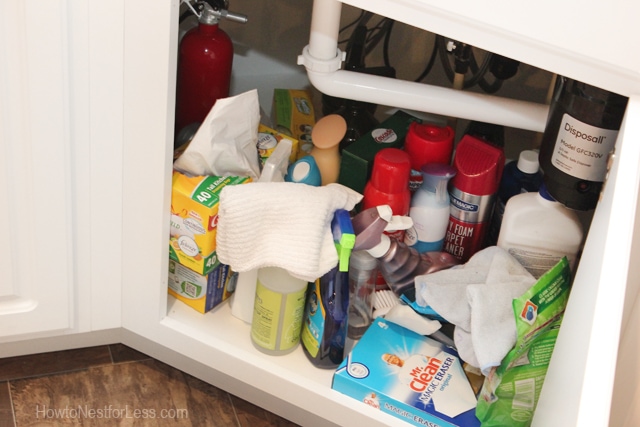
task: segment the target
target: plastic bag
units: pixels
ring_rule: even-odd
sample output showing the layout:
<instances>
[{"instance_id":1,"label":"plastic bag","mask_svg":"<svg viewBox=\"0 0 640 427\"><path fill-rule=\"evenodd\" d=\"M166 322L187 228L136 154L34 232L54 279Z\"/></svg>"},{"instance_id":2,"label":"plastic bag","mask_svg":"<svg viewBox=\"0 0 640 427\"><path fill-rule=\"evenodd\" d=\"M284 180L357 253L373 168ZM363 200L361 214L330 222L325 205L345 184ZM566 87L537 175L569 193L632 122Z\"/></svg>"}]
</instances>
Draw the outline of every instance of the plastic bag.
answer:
<instances>
[{"instance_id":1,"label":"plastic bag","mask_svg":"<svg viewBox=\"0 0 640 427\"><path fill-rule=\"evenodd\" d=\"M500 366L493 368L485 380L478 399L476 414L483 427L511 426L516 427L525 427L530 425L546 374L570 291L571 275L568 261L566 257L541 277L522 297L512 300L517 330L517 340L513 349L505 356Z\"/></svg>"}]
</instances>

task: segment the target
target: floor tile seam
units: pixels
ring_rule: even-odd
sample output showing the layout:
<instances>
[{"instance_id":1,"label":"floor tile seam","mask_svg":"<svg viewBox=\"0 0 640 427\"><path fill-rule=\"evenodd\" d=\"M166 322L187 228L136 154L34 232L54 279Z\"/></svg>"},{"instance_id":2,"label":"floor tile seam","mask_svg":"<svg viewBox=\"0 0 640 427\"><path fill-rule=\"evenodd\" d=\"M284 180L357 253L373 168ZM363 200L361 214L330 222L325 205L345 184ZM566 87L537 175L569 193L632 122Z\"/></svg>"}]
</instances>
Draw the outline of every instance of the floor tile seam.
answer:
<instances>
[{"instance_id":1,"label":"floor tile seam","mask_svg":"<svg viewBox=\"0 0 640 427\"><path fill-rule=\"evenodd\" d=\"M11 382L26 380L31 380L53 376L64 375L85 371L96 368L102 368L106 366L110 366L114 363L110 362L108 363L100 364L89 366L74 368L67 369L58 371L49 372L38 374L28 375L16 377L11 377L0 379L0 381L4 381Z\"/></svg>"},{"instance_id":2,"label":"floor tile seam","mask_svg":"<svg viewBox=\"0 0 640 427\"><path fill-rule=\"evenodd\" d=\"M229 393L225 391L226 396L233 411L234 416L236 420L236 423L238 427L242 427L238 414L237 410L233 401L232 397Z\"/></svg>"},{"instance_id":3,"label":"floor tile seam","mask_svg":"<svg viewBox=\"0 0 640 427\"><path fill-rule=\"evenodd\" d=\"M13 423L13 427L17 426L14 403L13 402L13 398L12 394L10 381L6 381L7 391L9 398L11 413Z\"/></svg>"}]
</instances>

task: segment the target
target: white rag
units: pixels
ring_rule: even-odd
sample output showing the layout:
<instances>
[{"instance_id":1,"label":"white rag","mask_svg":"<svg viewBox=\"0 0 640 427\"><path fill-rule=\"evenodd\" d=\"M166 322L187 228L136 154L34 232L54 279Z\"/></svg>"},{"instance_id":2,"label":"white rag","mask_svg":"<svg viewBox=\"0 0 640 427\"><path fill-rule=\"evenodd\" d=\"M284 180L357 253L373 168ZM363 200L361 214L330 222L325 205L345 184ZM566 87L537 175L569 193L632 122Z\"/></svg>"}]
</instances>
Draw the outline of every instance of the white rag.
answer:
<instances>
[{"instance_id":1,"label":"white rag","mask_svg":"<svg viewBox=\"0 0 640 427\"><path fill-rule=\"evenodd\" d=\"M326 273L339 263L331 228L331 222L336 210L343 209L350 211L361 201L362 195L340 184L331 184L319 187L289 182L257 182L243 185L223 187L220 196L216 243L216 249L220 262L226 264L239 273L262 267L275 266L286 269L292 276L312 282Z\"/></svg>"},{"instance_id":2,"label":"white rag","mask_svg":"<svg viewBox=\"0 0 640 427\"><path fill-rule=\"evenodd\" d=\"M505 250L496 246L491 246L473 255L466 264L415 278L416 302L423 307L428 305L446 320L456 326L454 333L454 341L461 358L471 365L480 368L486 376L491 368L498 365L515 344L517 332L512 306L512 300L524 294L537 280L513 257Z\"/></svg>"}]
</instances>

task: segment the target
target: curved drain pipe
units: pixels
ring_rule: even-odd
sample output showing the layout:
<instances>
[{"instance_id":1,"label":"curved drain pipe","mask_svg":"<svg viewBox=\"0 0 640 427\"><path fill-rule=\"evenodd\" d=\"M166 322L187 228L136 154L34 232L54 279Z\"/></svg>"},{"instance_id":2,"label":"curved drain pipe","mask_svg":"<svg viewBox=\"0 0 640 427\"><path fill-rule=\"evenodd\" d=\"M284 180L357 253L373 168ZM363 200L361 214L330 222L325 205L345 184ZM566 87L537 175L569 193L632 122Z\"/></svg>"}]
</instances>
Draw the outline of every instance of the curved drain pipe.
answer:
<instances>
[{"instance_id":1,"label":"curved drain pipe","mask_svg":"<svg viewBox=\"0 0 640 427\"><path fill-rule=\"evenodd\" d=\"M338 40L342 3L337 0L314 0L309 43L298 58L298 65L305 65L310 83L322 93L332 96L356 100L452 117L491 123L538 132L544 132L549 106L541 104L425 84L349 71L340 69L346 54L338 49Z\"/></svg>"}]
</instances>

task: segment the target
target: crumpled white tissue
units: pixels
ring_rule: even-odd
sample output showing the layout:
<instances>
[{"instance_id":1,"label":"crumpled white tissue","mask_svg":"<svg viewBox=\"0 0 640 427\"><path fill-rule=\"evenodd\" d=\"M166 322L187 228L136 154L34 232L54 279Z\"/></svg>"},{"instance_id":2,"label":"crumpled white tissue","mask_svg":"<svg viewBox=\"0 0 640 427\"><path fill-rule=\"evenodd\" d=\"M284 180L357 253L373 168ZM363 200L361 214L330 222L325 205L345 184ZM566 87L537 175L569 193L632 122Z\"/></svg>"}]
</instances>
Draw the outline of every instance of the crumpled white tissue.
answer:
<instances>
[{"instance_id":1,"label":"crumpled white tissue","mask_svg":"<svg viewBox=\"0 0 640 427\"><path fill-rule=\"evenodd\" d=\"M318 187L288 182L257 182L243 185L224 187L220 194L216 242L216 249L220 262L228 265L236 272L243 272L262 267L275 266L286 269L292 276L312 282L326 273L339 263L330 224L337 209L352 210L363 196L342 184L334 184Z\"/></svg>"},{"instance_id":2,"label":"crumpled white tissue","mask_svg":"<svg viewBox=\"0 0 640 427\"><path fill-rule=\"evenodd\" d=\"M253 89L236 96L218 99L199 128L186 149L174 163L174 168L184 173L199 176L211 175L220 176L248 176L256 181L260 176L260 164L256 146L260 115L260 110L257 90Z\"/></svg>"},{"instance_id":3,"label":"crumpled white tissue","mask_svg":"<svg viewBox=\"0 0 640 427\"><path fill-rule=\"evenodd\" d=\"M429 306L445 319L456 326L454 333L454 341L461 358L471 365L479 368L486 376L491 368L498 365L515 344L517 333L511 300L523 295L537 280L513 257L505 250L496 246L491 246L473 255L466 264L426 275L415 277L416 301L421 306Z\"/></svg>"}]
</instances>

